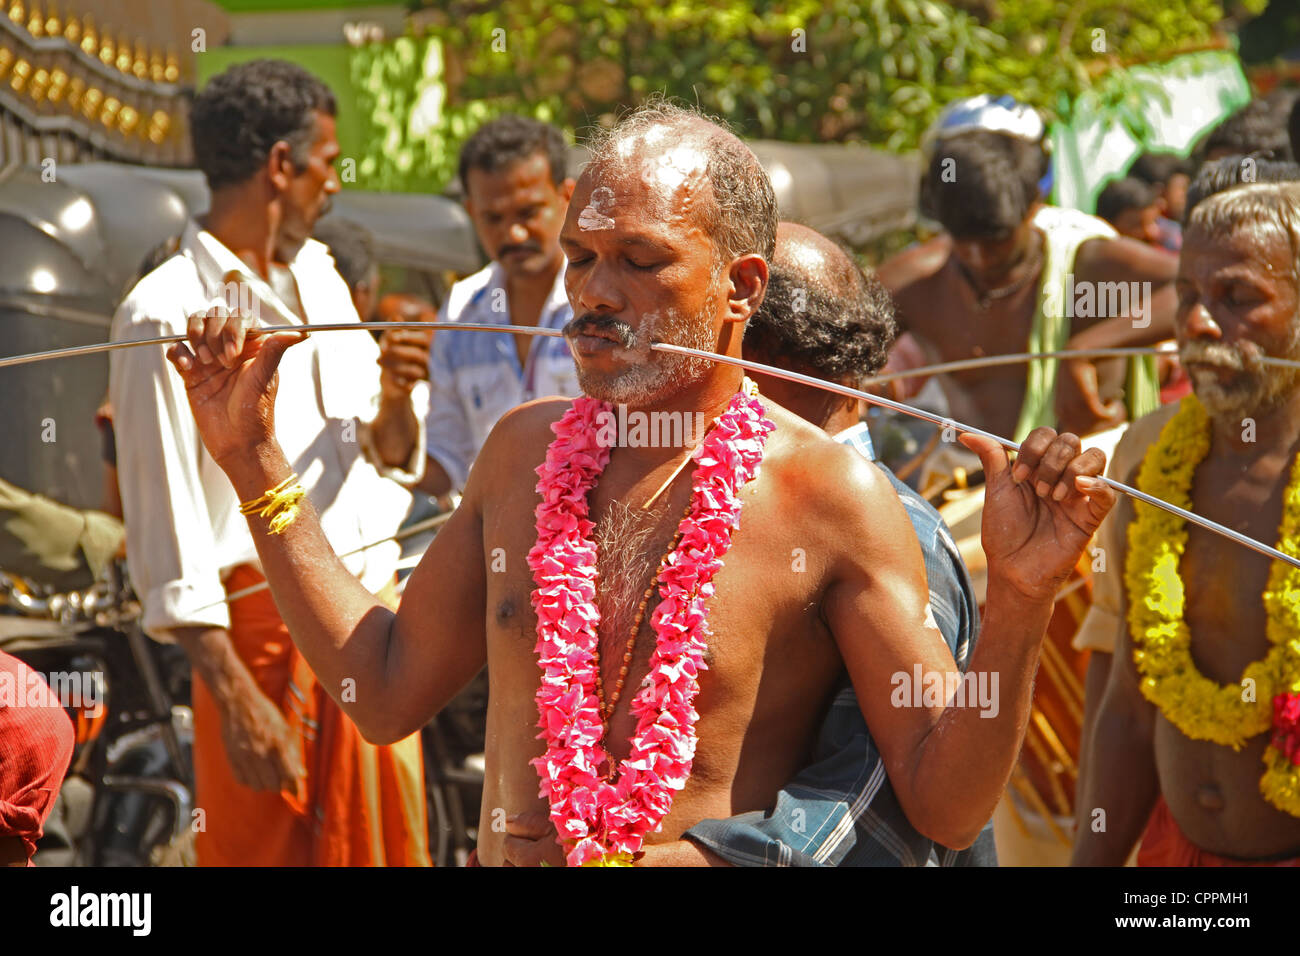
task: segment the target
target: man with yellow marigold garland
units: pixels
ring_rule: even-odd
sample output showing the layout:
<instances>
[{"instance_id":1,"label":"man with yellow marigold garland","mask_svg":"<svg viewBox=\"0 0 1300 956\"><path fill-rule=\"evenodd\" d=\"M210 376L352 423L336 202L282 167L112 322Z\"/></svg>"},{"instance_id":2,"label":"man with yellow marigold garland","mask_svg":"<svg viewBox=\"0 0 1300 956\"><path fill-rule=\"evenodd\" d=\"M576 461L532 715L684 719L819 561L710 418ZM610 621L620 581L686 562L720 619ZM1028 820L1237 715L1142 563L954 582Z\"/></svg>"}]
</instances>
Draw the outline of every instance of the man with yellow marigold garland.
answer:
<instances>
[{"instance_id":1,"label":"man with yellow marigold garland","mask_svg":"<svg viewBox=\"0 0 1300 956\"><path fill-rule=\"evenodd\" d=\"M1106 582L1119 599L1113 613L1093 614L1084 629L1109 622L1116 652L1099 706L1088 724L1081 768L1074 864L1120 865L1140 838L1138 865L1168 866L1300 865L1300 570L1240 547L1146 504L1123 500L1100 532ZM1300 552L1300 370L1261 364L1261 356L1300 359L1300 182L1241 185L1205 199L1188 217L1177 282L1179 354L1193 381L1194 394L1135 422L1116 451L1114 476L1295 556Z\"/></svg>"}]
</instances>

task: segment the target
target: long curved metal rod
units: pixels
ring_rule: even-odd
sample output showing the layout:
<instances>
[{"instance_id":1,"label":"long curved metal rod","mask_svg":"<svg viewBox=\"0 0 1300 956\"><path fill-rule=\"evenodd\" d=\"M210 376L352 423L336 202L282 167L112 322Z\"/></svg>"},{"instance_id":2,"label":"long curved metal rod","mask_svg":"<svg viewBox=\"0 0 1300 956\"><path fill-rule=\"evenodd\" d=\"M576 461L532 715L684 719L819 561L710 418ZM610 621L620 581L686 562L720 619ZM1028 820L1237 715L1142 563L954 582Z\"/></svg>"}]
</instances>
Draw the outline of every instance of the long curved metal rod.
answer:
<instances>
[{"instance_id":1,"label":"long curved metal rod","mask_svg":"<svg viewBox=\"0 0 1300 956\"><path fill-rule=\"evenodd\" d=\"M1024 363L1037 359L1097 358L1154 355L1178 356L1177 347L1163 348L1149 347L1123 347L1048 351L1036 353L1013 353L960 360L913 368L874 376L863 381L874 384L916 377L926 377L949 372ZM1300 369L1300 361L1264 356L1258 360L1263 364Z\"/></svg>"},{"instance_id":2,"label":"long curved metal rod","mask_svg":"<svg viewBox=\"0 0 1300 956\"><path fill-rule=\"evenodd\" d=\"M563 334L557 329L486 324L411 321L407 322L380 322L266 326L248 330L248 335L259 335L280 332L301 332L352 331L362 329L369 331L381 331L389 329L454 329L485 332L506 332L557 337ZM180 334L147 339L127 340L73 347L0 358L0 368L21 365L54 359L79 357L129 348L172 344L187 340L187 335Z\"/></svg>"},{"instance_id":3,"label":"long curved metal rod","mask_svg":"<svg viewBox=\"0 0 1300 956\"><path fill-rule=\"evenodd\" d=\"M1010 450L1019 450L1019 444L986 431L889 399L806 375L738 358L666 343L653 343L650 349L704 358L865 401L959 432L976 434L990 439ZM250 334L268 334L279 331L304 332L372 330L376 328L438 328L557 337L563 335L559 329L483 324L432 322L358 323L271 326L248 330ZM1116 490L1173 514L1266 556L1300 569L1300 560L1236 531L1105 476L1100 479ZM50 351L0 359L0 368L55 358L91 354L125 348L167 344L185 340L186 335L173 335L151 339L115 342Z\"/></svg>"},{"instance_id":4,"label":"long curved metal rod","mask_svg":"<svg viewBox=\"0 0 1300 956\"><path fill-rule=\"evenodd\" d=\"M988 432L885 398L810 376L755 362L665 343L656 343L650 349L710 359L715 361L766 374L789 381L814 387L888 408L955 431L976 434L993 440L1010 450L1019 450L1020 444ZM1176 515L1189 522L1223 536L1257 552L1300 569L1300 558L1291 556L1227 527L1157 498L1103 475L1100 479L1115 490Z\"/></svg>"}]
</instances>

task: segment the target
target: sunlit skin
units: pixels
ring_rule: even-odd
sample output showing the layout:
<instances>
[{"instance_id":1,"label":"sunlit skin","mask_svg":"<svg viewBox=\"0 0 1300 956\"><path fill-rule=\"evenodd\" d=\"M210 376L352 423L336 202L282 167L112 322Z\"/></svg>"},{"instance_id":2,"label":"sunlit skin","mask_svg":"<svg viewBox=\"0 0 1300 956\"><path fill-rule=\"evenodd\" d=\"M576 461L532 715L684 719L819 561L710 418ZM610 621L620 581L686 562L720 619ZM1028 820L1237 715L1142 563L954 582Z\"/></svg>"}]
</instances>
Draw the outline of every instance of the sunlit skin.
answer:
<instances>
[{"instance_id":1,"label":"sunlit skin","mask_svg":"<svg viewBox=\"0 0 1300 956\"><path fill-rule=\"evenodd\" d=\"M953 848L969 845L992 813L1016 756L1028 715L1031 677L1054 594L1114 498L1107 487L1089 480L1105 466L1101 453L1080 452L1077 438L1043 430L1028 440L1014 479L998 445L971 437L991 476L985 513L991 578L985 632L971 667L1001 674L1002 707L992 720L973 708L891 707L892 675L915 667L951 674L956 668L939 632L926 626L927 587L921 555L909 521L886 478L858 455L774 404L772 433L759 476L742 491L743 517L709 603L709 653L697 700L699 744L691 777L649 845L672 844L699 819L769 808L777 791L805 762L826 701L846 666L900 801L918 830ZM538 756L536 626L525 554L535 541L535 473L568 402L542 399L512 411L496 426L473 468L460 506L426 552L394 615L348 575L330 550L309 507L283 535L268 536L259 517L254 536L262 563L290 632L326 689L356 688L340 705L375 742L399 739L424 724L487 663L491 684L479 853L483 864L558 862L562 854L553 839L528 841L538 855L509 856L497 816L547 812L530 759ZM721 261L694 216L697 203L709 201L704 171L659 163L691 137L674 129L658 150L647 147L580 178L562 232L572 275L565 280L575 313L623 323L642 343L682 323L711 325L716 350L739 355L741 326L761 301L768 272L761 254ZM281 353L298 339L283 333L245 342L239 317L204 319L189 341L168 353L183 378L205 444L245 500L289 474L274 435L272 374ZM720 364L696 373L641 346L634 351L601 338L573 341L580 377L612 395L632 381L647 397L641 408L719 414L741 386L741 371ZM589 498L590 514L598 524L616 499L634 509L662 485L689 449L618 447ZM655 518L643 553L627 557L654 570L690 495L689 469L665 491L667 521ZM613 190L612 228L583 232L578 222L597 185ZM635 724L628 709L633 693L622 696L605 744L616 759L625 756ZM606 694L612 691L627 633L598 631ZM642 683L654 641L644 625L628 676L629 689ZM190 345L222 357L229 341L234 357L202 362ZM791 570L795 547L807 554L804 571ZM665 368L680 376L674 386L659 381ZM1046 498L1059 482L1065 500Z\"/></svg>"},{"instance_id":2,"label":"sunlit skin","mask_svg":"<svg viewBox=\"0 0 1300 956\"><path fill-rule=\"evenodd\" d=\"M1118 628L1116 649L1102 699L1089 698L1090 715L1096 709L1091 748L1080 783L1080 823L1074 858L1078 864L1122 864L1145 826L1158 792L1162 793L1180 829L1197 847L1224 856L1246 859L1289 858L1300 854L1300 820L1271 807L1258 792L1267 733L1251 739L1241 751L1186 737L1140 694L1127 625ZM1242 230L1226 239L1212 240L1193 231L1186 233L1178 277L1177 339L1185 355L1209 345L1285 357L1297 333L1297 289L1291 245L1283 235ZM1210 451L1194 475L1191 511L1272 545L1276 540L1284 488L1300 444L1300 391L1293 382L1268 406L1229 412L1226 406L1213 416ZM1237 684L1246 665L1267 654L1266 615L1261 596L1268 578L1269 559L1189 524L1187 548L1181 563L1192 657L1202 675L1220 684ZM1217 369L1201 360L1187 365L1196 392L1260 394L1265 390L1246 372ZM1093 832L1089 808L1105 807L1108 823L1104 833ZM1117 522L1132 521L1132 504L1126 500L1117 507ZM1123 569L1125 554L1107 556L1111 569ZM1253 434L1242 421L1246 411L1253 417ZM1174 405L1153 414L1167 420ZM1134 483L1137 471L1121 479Z\"/></svg>"},{"instance_id":3,"label":"sunlit skin","mask_svg":"<svg viewBox=\"0 0 1300 956\"><path fill-rule=\"evenodd\" d=\"M1010 236L987 239L956 239L945 233L898 254L880 266L876 274L895 299L901 333L911 333L930 363L1026 352L1041 285L1042 233L1031 224L1036 206ZM1099 317L1075 316L1071 321L1071 349L1150 345L1172 337L1174 302L1172 284L1177 262L1175 255L1128 239L1092 240L1079 245L1073 268L1076 286L1105 282L1152 282L1148 325L1137 327L1131 316ZM945 374L939 379L953 418L1010 438L1026 395L1027 368L1022 363ZM1126 372L1124 359L1064 362L1059 366L1056 408L1061 429L1086 434L1120 422L1126 415L1120 397ZM979 308L979 297L999 290L1013 290Z\"/></svg>"}]
</instances>

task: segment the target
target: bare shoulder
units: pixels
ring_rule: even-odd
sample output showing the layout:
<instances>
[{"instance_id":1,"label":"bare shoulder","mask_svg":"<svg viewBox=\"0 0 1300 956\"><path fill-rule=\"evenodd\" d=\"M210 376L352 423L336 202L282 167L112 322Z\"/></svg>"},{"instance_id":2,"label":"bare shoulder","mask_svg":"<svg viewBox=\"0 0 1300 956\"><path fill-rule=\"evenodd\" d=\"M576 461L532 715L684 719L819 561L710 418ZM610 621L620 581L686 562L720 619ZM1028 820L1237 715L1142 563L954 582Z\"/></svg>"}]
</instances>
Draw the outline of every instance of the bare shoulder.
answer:
<instances>
[{"instance_id":1,"label":"bare shoulder","mask_svg":"<svg viewBox=\"0 0 1300 956\"><path fill-rule=\"evenodd\" d=\"M890 258L876 269L876 276L894 296L902 295L915 285L933 278L944 266L951 252L951 240L945 233L908 248Z\"/></svg>"},{"instance_id":2,"label":"bare shoulder","mask_svg":"<svg viewBox=\"0 0 1300 956\"><path fill-rule=\"evenodd\" d=\"M1075 259L1075 270L1080 281L1141 281L1164 282L1172 280L1177 273L1178 257L1175 253L1126 237L1107 238L1100 237L1085 241L1078 248Z\"/></svg>"},{"instance_id":3,"label":"bare shoulder","mask_svg":"<svg viewBox=\"0 0 1300 956\"><path fill-rule=\"evenodd\" d=\"M547 448L554 437L552 427L572 405L570 400L559 398L543 398L524 403L512 409L500 418L491 431L473 465L466 486L466 497L480 496L485 493L513 490L502 484L518 485L523 481L531 493L535 480L534 469L544 461Z\"/></svg>"},{"instance_id":4,"label":"bare shoulder","mask_svg":"<svg viewBox=\"0 0 1300 956\"><path fill-rule=\"evenodd\" d=\"M830 438L825 432L778 406L771 406L769 416L778 427L769 440L769 454L762 467L770 470L775 489L782 499L795 502L794 512L812 523L829 538L863 543L861 536L875 537L880 527L892 527L894 517L907 525L907 518L893 486L883 472L855 450ZM881 524L876 519L884 516L891 518Z\"/></svg>"}]
</instances>

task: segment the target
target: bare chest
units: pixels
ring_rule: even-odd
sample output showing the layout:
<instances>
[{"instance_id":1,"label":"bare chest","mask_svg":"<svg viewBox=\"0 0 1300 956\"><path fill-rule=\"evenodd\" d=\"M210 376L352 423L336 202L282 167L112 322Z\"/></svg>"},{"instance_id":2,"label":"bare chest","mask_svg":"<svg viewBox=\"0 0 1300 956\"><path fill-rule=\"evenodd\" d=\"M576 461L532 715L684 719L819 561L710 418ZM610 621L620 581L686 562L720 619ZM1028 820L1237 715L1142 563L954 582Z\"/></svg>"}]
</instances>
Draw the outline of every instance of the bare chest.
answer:
<instances>
[{"instance_id":1,"label":"bare chest","mask_svg":"<svg viewBox=\"0 0 1300 956\"><path fill-rule=\"evenodd\" d=\"M766 501L760 496L745 503L728 552L702 604L706 617L704 665L696 701L702 741L706 727L713 727L709 739L715 746L728 734L740 733L766 706L789 694L812 703L829 688L840 668L839 655L818 616L818 579L806 556L784 542ZM581 610L593 623L584 640L596 646L601 685L606 702L618 700L608 726L607 746L617 759L625 755L636 724L629 705L649 679L659 638L655 624L663 616L679 624L688 618L661 608L660 560L671 543L683 510L675 503L664 525L643 536L624 538L618 554L597 554L598 578L625 576L622 586L599 584L592 605ZM489 667L496 707L511 715L502 726L527 727L537 721L535 698L541 675L536 650L538 641L536 601L543 600L525 557L534 537L531 509L509 505L497 519L484 518L485 550L491 569L491 529L525 527L525 535L513 534L512 546L498 553L498 570L488 574L486 617Z\"/></svg>"},{"instance_id":2,"label":"bare chest","mask_svg":"<svg viewBox=\"0 0 1300 956\"><path fill-rule=\"evenodd\" d=\"M1246 665L1267 653L1266 616L1262 596L1269 578L1270 559L1193 525L1188 530L1188 544L1180 568L1185 594L1185 618L1191 634L1193 657L1203 675L1220 683L1236 683ZM1234 476L1212 466L1199 469L1193 497L1193 511L1267 544L1275 545L1281 513L1281 485Z\"/></svg>"}]
</instances>

